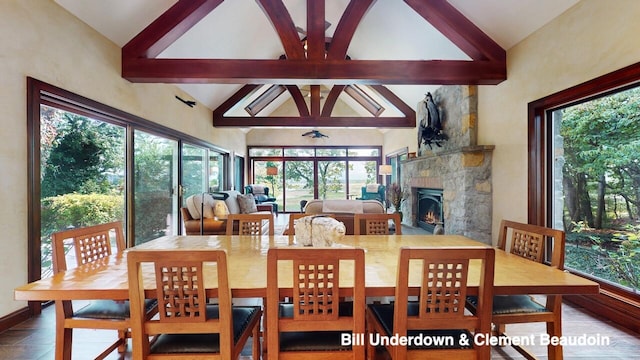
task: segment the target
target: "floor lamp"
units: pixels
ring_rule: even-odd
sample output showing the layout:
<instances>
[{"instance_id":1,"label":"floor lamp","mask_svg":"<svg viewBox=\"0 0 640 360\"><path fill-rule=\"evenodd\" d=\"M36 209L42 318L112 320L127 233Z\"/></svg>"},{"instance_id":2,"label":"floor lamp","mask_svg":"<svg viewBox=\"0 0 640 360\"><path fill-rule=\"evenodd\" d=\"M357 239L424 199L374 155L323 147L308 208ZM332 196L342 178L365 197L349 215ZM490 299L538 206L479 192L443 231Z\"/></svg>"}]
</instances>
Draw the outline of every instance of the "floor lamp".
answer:
<instances>
[{"instance_id":1,"label":"floor lamp","mask_svg":"<svg viewBox=\"0 0 640 360\"><path fill-rule=\"evenodd\" d=\"M388 203L386 199L386 185L387 181L386 180L386 176L388 176L392 174L392 166L390 165L384 165L384 164L379 166L379 176L384 177L385 191L385 199L384 197L385 210L388 209Z\"/></svg>"}]
</instances>

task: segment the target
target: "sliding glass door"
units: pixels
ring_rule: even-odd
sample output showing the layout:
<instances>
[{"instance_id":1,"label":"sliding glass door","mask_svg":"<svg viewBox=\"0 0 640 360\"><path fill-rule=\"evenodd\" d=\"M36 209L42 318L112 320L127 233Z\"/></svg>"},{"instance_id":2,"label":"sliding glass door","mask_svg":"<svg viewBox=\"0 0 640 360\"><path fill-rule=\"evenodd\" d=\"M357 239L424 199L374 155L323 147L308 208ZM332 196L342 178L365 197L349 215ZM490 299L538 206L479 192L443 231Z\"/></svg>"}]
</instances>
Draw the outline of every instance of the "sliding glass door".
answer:
<instances>
[{"instance_id":1,"label":"sliding glass door","mask_svg":"<svg viewBox=\"0 0 640 360\"><path fill-rule=\"evenodd\" d=\"M40 187L40 208L41 216L40 229L41 277L52 276L52 258L51 235L57 231L115 221L125 221L125 128L75 113L42 104L40 108L40 164L41 168Z\"/></svg>"},{"instance_id":2,"label":"sliding glass door","mask_svg":"<svg viewBox=\"0 0 640 360\"><path fill-rule=\"evenodd\" d=\"M178 217L177 212L178 194L177 189L178 141L165 138L141 131L134 131L134 231L135 245L143 243L161 236L177 234Z\"/></svg>"}]
</instances>

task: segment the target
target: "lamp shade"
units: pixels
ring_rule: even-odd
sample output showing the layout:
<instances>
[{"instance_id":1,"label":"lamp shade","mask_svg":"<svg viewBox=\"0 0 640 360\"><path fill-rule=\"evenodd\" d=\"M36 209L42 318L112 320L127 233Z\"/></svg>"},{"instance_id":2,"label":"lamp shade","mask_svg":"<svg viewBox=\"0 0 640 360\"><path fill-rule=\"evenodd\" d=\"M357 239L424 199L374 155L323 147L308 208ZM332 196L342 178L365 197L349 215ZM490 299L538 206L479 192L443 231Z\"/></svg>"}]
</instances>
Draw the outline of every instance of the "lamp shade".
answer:
<instances>
[{"instance_id":1,"label":"lamp shade","mask_svg":"<svg viewBox=\"0 0 640 360\"><path fill-rule=\"evenodd\" d=\"M266 168L266 174L270 176L274 176L278 174L278 169L279 168L270 166Z\"/></svg>"},{"instance_id":2,"label":"lamp shade","mask_svg":"<svg viewBox=\"0 0 640 360\"><path fill-rule=\"evenodd\" d=\"M392 173L392 166L390 165L380 165L379 168L379 175L382 176L387 175L391 175Z\"/></svg>"}]
</instances>

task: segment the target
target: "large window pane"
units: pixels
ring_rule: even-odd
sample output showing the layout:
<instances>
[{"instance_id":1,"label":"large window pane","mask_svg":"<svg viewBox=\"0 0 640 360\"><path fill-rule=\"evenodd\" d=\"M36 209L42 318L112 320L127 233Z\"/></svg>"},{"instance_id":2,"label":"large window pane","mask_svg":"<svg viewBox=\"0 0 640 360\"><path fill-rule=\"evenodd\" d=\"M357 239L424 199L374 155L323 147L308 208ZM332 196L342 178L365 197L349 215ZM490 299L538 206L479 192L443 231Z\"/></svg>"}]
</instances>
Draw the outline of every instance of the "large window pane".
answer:
<instances>
[{"instance_id":1,"label":"large window pane","mask_svg":"<svg viewBox=\"0 0 640 360\"><path fill-rule=\"evenodd\" d=\"M360 197L362 193L362 187L368 184L373 184L380 183L380 179L376 179L376 161L349 161L349 189L348 194L350 198Z\"/></svg>"},{"instance_id":2,"label":"large window pane","mask_svg":"<svg viewBox=\"0 0 640 360\"><path fill-rule=\"evenodd\" d=\"M379 156L380 154L379 150L375 148L350 148L348 152L348 156L352 157L355 156Z\"/></svg>"},{"instance_id":3,"label":"large window pane","mask_svg":"<svg viewBox=\"0 0 640 360\"><path fill-rule=\"evenodd\" d=\"M318 161L318 197L321 199L346 199L346 161Z\"/></svg>"},{"instance_id":4,"label":"large window pane","mask_svg":"<svg viewBox=\"0 0 640 360\"><path fill-rule=\"evenodd\" d=\"M284 150L284 156L289 157L312 157L316 154L315 153L314 149L304 148L288 148Z\"/></svg>"},{"instance_id":5,"label":"large window pane","mask_svg":"<svg viewBox=\"0 0 640 360\"><path fill-rule=\"evenodd\" d=\"M249 156L253 157L258 156L282 156L283 152L282 148L251 148L249 151Z\"/></svg>"},{"instance_id":6,"label":"large window pane","mask_svg":"<svg viewBox=\"0 0 640 360\"><path fill-rule=\"evenodd\" d=\"M640 289L640 227L637 220L640 216L640 162L637 155L640 151L640 89L635 88L553 111L553 135L552 139L554 159L553 164L553 226L565 230L567 238L565 267L614 283L636 292Z\"/></svg>"},{"instance_id":7,"label":"large window pane","mask_svg":"<svg viewBox=\"0 0 640 360\"><path fill-rule=\"evenodd\" d=\"M304 200L308 201L314 198L314 176L313 161L286 161L285 180L285 189L286 199L284 209L287 212L298 212L301 210L300 201Z\"/></svg>"},{"instance_id":8,"label":"large window pane","mask_svg":"<svg viewBox=\"0 0 640 360\"><path fill-rule=\"evenodd\" d=\"M66 111L42 105L40 114L41 192L41 277L48 277L52 275L52 259L51 234L57 231L115 221L124 221L125 191L125 128ZM115 249L115 238L111 242Z\"/></svg>"},{"instance_id":9,"label":"large window pane","mask_svg":"<svg viewBox=\"0 0 640 360\"><path fill-rule=\"evenodd\" d=\"M135 171L134 175L135 235L135 245L140 244L165 235L176 234L177 218L177 193L176 189L177 183L178 145L177 141L164 138L140 131L134 131L134 157Z\"/></svg>"},{"instance_id":10,"label":"large window pane","mask_svg":"<svg viewBox=\"0 0 640 360\"><path fill-rule=\"evenodd\" d=\"M316 156L321 157L343 157L347 155L347 151L346 149L334 148L319 148L317 149L316 150Z\"/></svg>"},{"instance_id":11,"label":"large window pane","mask_svg":"<svg viewBox=\"0 0 640 360\"><path fill-rule=\"evenodd\" d=\"M192 195L207 192L208 184L207 186L208 181L206 177L207 173L206 160L206 149L188 144L184 144L182 147L182 175L183 199L185 199Z\"/></svg>"},{"instance_id":12,"label":"large window pane","mask_svg":"<svg viewBox=\"0 0 640 360\"><path fill-rule=\"evenodd\" d=\"M210 150L209 161L209 183L208 188L210 192L214 192L224 190L224 155Z\"/></svg>"}]
</instances>

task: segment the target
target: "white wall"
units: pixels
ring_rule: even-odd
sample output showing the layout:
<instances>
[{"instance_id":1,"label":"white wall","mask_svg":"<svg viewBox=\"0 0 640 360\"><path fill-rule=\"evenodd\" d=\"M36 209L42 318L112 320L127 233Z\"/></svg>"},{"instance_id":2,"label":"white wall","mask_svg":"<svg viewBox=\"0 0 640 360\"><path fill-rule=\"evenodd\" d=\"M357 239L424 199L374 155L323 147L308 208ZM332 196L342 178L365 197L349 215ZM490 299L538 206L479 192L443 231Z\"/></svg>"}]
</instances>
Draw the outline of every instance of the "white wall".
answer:
<instances>
[{"instance_id":1,"label":"white wall","mask_svg":"<svg viewBox=\"0 0 640 360\"><path fill-rule=\"evenodd\" d=\"M25 306L25 302L13 300L13 289L27 282L27 186L26 77L30 76L51 84L144 118L206 140L224 148L243 154L246 148L244 134L237 129L213 129L211 111L201 106L190 108L173 98L176 94L185 96L176 86L156 84L133 84L121 78L120 48L49 0L1 0L0 6L0 121L2 128L0 135L0 163L2 176L0 180L0 197L5 205L0 210L2 236L0 240L0 272L3 276L0 286L0 318Z\"/></svg>"},{"instance_id":2,"label":"white wall","mask_svg":"<svg viewBox=\"0 0 640 360\"><path fill-rule=\"evenodd\" d=\"M576 5L507 52L507 80L496 86L479 86L478 144L495 144L493 160L493 237L495 242L500 220L504 218L519 221L527 221L527 103L640 61L640 48L637 35L640 31L640 22L637 18L640 13L640 2L636 0L603 1L599 0L582 0Z\"/></svg>"}]
</instances>

